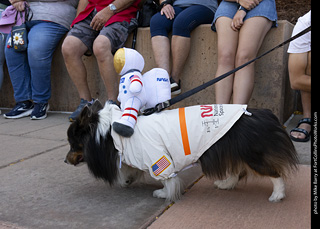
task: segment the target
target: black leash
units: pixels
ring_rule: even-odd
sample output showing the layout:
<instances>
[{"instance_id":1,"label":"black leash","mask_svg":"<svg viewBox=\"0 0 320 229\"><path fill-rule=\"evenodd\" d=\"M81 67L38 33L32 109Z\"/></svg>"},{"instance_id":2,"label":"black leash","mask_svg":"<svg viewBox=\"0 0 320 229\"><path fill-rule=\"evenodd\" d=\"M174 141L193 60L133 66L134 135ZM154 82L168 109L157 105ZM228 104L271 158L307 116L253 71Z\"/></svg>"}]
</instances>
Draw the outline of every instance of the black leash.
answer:
<instances>
[{"instance_id":1,"label":"black leash","mask_svg":"<svg viewBox=\"0 0 320 229\"><path fill-rule=\"evenodd\" d=\"M146 109L143 113L143 115L149 115L154 113L155 112L159 112L182 100L214 84L232 74L259 59L273 51L285 45L303 35L310 31L311 31L311 26L304 30L287 40L275 47L259 56L240 66L220 76L201 85L188 91L177 96L171 99L164 102L158 104L153 108Z\"/></svg>"}]
</instances>

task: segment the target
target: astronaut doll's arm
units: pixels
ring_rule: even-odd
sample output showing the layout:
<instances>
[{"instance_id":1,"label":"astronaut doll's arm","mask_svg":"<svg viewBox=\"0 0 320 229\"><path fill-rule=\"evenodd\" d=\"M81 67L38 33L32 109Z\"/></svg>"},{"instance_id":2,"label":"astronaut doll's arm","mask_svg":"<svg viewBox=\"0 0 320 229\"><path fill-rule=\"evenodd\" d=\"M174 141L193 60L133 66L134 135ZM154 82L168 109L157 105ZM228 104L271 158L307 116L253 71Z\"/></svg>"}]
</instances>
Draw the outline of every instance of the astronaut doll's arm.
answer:
<instances>
[{"instance_id":1,"label":"astronaut doll's arm","mask_svg":"<svg viewBox=\"0 0 320 229\"><path fill-rule=\"evenodd\" d=\"M130 84L129 89L131 93L135 94L139 94L141 91L143 86L142 79L137 75L133 75L129 78L130 80Z\"/></svg>"}]
</instances>

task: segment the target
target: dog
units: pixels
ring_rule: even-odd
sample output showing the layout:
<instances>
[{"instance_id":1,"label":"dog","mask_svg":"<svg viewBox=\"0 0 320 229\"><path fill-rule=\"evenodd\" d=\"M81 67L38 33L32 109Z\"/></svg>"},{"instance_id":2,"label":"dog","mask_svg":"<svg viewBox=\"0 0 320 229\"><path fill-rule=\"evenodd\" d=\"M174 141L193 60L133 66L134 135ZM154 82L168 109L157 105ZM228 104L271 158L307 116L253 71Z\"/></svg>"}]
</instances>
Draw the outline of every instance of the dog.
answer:
<instances>
[{"instance_id":1,"label":"dog","mask_svg":"<svg viewBox=\"0 0 320 229\"><path fill-rule=\"evenodd\" d=\"M242 114L225 134L213 144L209 145L197 161L200 165L204 175L215 180L214 186L219 189L233 189L240 180L250 174L269 177L273 185L273 192L269 198L269 202L278 202L285 197L285 186L284 179L297 170L298 158L297 153L287 133L277 118L269 109L249 109L245 112L251 115ZM71 124L67 132L70 149L64 161L70 164L77 165L85 162L89 170L95 178L104 180L111 185L116 184L125 187L141 178L145 170L126 162L123 158L124 156L119 150L112 128L111 110L116 106L107 102L104 107L97 100L93 105L85 107L76 121ZM171 201L179 200L181 193L181 180L175 173L164 179L160 179L164 187L153 192L153 197L164 198ZM162 128L169 128L170 123L162 122ZM134 151L133 160L141 160ZM151 166L154 178L155 173L154 168L156 163ZM168 164L174 163L167 158ZM161 116L163 111L155 115ZM143 120L138 118L137 124ZM139 142L135 139L132 144ZM166 169L164 165L162 170ZM131 138L135 137L136 133Z\"/></svg>"}]
</instances>

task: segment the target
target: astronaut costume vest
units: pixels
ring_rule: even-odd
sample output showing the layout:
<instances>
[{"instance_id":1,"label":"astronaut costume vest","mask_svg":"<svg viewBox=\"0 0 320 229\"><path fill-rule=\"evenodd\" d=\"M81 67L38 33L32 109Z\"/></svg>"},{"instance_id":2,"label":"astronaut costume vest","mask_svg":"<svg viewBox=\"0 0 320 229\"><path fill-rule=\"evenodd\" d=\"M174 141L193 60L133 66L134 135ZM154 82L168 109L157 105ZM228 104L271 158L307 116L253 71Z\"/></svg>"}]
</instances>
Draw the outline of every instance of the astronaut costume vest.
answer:
<instances>
[{"instance_id":1,"label":"astronaut costume vest","mask_svg":"<svg viewBox=\"0 0 320 229\"><path fill-rule=\"evenodd\" d=\"M134 134L129 138L122 137L112 130L110 131L113 138L115 147L118 151L122 162L132 167L149 172L152 177L157 180L164 180L169 178L191 164L198 161L199 157L211 146L223 136L230 129L246 110L247 105L229 105L214 104L210 105L200 105L163 111L159 113L155 113L149 116L139 116L135 128ZM112 122L118 120L122 114L121 110L115 105L111 105Z\"/></svg>"}]
</instances>

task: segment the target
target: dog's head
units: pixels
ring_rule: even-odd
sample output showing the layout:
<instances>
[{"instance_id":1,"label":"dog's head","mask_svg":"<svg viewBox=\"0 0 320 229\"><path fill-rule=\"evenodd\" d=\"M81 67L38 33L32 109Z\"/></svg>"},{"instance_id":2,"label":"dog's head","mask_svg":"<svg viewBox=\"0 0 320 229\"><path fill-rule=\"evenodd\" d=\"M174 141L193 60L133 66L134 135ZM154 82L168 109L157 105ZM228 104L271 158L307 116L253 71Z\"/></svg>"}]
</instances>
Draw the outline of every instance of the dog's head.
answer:
<instances>
[{"instance_id":1,"label":"dog's head","mask_svg":"<svg viewBox=\"0 0 320 229\"><path fill-rule=\"evenodd\" d=\"M67 132L70 146L70 150L66 157L66 161L71 164L76 165L84 161L87 165L89 170L96 178L104 180L112 184L117 180L118 172L118 164L119 156L114 144L113 139L110 132L111 128L112 113L113 105L109 102L107 102L104 108L99 101L95 101L91 106L86 106L74 123L71 124Z\"/></svg>"},{"instance_id":2,"label":"dog's head","mask_svg":"<svg viewBox=\"0 0 320 229\"><path fill-rule=\"evenodd\" d=\"M97 99L91 106L85 106L78 118L70 125L67 132L68 140L70 147L70 149L64 161L69 164L75 165L75 166L85 162L84 151L84 147L87 143L90 134L92 134L94 123L98 123L99 117L98 113L103 107Z\"/></svg>"}]
</instances>

